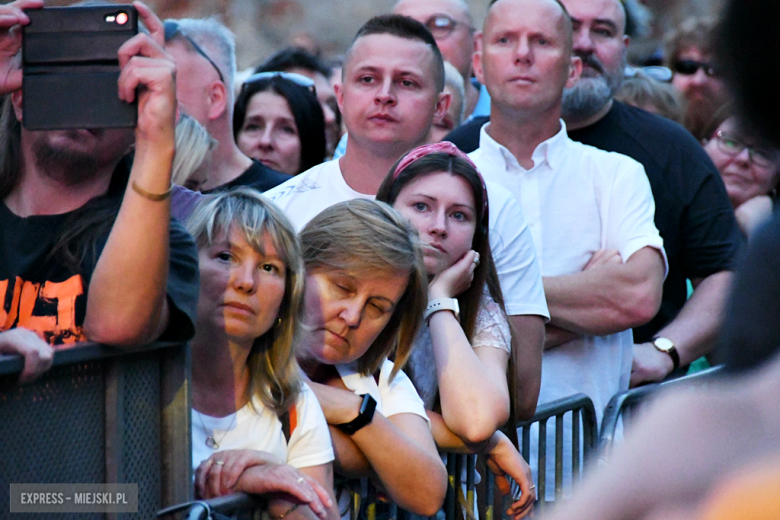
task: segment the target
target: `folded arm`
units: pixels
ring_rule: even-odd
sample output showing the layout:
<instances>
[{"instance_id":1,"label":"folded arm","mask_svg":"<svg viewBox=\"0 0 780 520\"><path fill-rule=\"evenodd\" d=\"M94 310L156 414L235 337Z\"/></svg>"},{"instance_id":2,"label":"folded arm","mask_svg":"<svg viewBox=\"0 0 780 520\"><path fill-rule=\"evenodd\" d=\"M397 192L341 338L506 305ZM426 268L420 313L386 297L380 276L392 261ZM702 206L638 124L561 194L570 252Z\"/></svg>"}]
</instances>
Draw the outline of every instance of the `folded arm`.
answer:
<instances>
[{"instance_id":1,"label":"folded arm","mask_svg":"<svg viewBox=\"0 0 780 520\"><path fill-rule=\"evenodd\" d=\"M652 247L645 247L632 254L625 263L610 262L573 274L544 278L544 287L552 325L578 334L605 335L614 333L644 324L655 316L660 306L664 273L664 263L661 253Z\"/></svg>"},{"instance_id":2,"label":"folded arm","mask_svg":"<svg viewBox=\"0 0 780 520\"><path fill-rule=\"evenodd\" d=\"M331 427L337 460L336 467L347 468L352 476L366 472L367 468L360 465L363 458L393 501L403 508L416 514L431 516L441 507L446 491L447 476L426 421L420 416L409 413L399 413L388 418L377 412L370 423L350 436ZM316 383L310 383L322 406L326 419L330 425L344 424L357 417L361 402L361 398L349 390ZM340 379L333 383L340 384ZM360 454L354 453L355 448Z\"/></svg>"}]
</instances>

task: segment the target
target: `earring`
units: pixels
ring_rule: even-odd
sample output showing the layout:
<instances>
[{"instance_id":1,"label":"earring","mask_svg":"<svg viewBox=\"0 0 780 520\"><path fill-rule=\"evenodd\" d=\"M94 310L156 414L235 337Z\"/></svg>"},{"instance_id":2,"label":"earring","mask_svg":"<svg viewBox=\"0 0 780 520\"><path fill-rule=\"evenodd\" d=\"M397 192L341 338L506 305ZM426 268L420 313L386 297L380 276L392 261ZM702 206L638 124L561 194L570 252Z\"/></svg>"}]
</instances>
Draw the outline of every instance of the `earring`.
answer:
<instances>
[{"instance_id":1,"label":"earring","mask_svg":"<svg viewBox=\"0 0 780 520\"><path fill-rule=\"evenodd\" d=\"M280 326L282 321L282 319L281 318L277 318L277 320L275 324L276 327Z\"/></svg>"}]
</instances>

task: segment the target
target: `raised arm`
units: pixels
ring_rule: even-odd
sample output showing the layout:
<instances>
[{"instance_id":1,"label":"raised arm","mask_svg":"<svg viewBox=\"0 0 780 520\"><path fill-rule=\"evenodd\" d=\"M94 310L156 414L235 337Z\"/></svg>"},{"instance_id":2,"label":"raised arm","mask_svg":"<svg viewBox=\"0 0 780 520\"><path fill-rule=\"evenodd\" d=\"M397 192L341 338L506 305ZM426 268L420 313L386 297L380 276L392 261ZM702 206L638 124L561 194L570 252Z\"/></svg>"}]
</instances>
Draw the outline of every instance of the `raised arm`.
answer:
<instances>
[{"instance_id":1,"label":"raised arm","mask_svg":"<svg viewBox=\"0 0 780 520\"><path fill-rule=\"evenodd\" d=\"M151 34L139 34L126 42L119 50L120 68L119 97L129 103L138 98L138 123L136 129L135 157L129 181L118 216L95 268L90 284L84 328L88 338L95 341L121 346L145 344L159 337L168 324L169 310L166 294L169 258L170 197L160 197L169 192L171 185L171 168L174 152L174 125L176 110L175 85L175 67L172 59L162 48L164 38L162 22L143 4L135 1L135 6Z\"/></svg>"},{"instance_id":2,"label":"raised arm","mask_svg":"<svg viewBox=\"0 0 780 520\"><path fill-rule=\"evenodd\" d=\"M474 349L456 316L451 311L440 311L431 315L428 321L434 356L443 418L450 429L468 443L478 443L489 439L497 429L505 423L509 416L509 396L506 374L510 345L508 331L495 330L494 342L501 342L500 349L487 345ZM468 251L460 260L436 276L429 286L429 301L441 298L453 298L470 286L475 266L475 251ZM477 320L475 338L488 326L498 329L500 324L489 324L481 310ZM499 307L491 299L493 315L500 314L496 319L504 319ZM480 343L487 343L488 339L483 338Z\"/></svg>"},{"instance_id":3,"label":"raised arm","mask_svg":"<svg viewBox=\"0 0 780 520\"><path fill-rule=\"evenodd\" d=\"M605 335L614 333L644 324L655 316L660 306L664 273L664 262L660 251L651 247L644 247L633 254L623 263L609 262L577 273L560 276L544 277L544 287L551 316L551 324L578 334Z\"/></svg>"},{"instance_id":4,"label":"raised arm","mask_svg":"<svg viewBox=\"0 0 780 520\"><path fill-rule=\"evenodd\" d=\"M358 450L393 501L403 508L413 513L428 516L434 515L444 501L447 479L446 469L438 455L432 436L425 419L412 413L401 413L386 417L377 412L370 423L350 436L335 428L331 428L337 461L336 467L342 464L341 458L347 456L352 463L361 460L359 454L344 452L353 448ZM344 386L340 379L333 379L332 386L314 383L309 383L319 400L327 421L331 425L343 424L351 421L357 417L362 399ZM352 467L356 472L360 468Z\"/></svg>"}]
</instances>

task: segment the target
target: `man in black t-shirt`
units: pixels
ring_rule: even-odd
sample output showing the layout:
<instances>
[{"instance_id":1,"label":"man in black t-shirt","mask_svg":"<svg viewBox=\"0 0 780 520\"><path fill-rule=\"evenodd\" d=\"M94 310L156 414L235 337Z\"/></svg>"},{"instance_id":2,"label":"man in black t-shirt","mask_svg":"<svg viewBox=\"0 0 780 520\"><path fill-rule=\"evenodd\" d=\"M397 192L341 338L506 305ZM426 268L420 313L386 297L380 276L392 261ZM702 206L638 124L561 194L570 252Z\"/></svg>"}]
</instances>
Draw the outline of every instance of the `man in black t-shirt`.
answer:
<instances>
[{"instance_id":1,"label":"man in black t-shirt","mask_svg":"<svg viewBox=\"0 0 780 520\"><path fill-rule=\"evenodd\" d=\"M20 49L19 26L30 22L20 9L41 6L40 0L23 0L0 7L0 48L10 51L0 55L0 94L7 94L2 115L4 142L0 143L0 348L0 353L21 353L27 360L23 380L46 368L46 362L34 368L36 353L47 355L49 345L60 347L87 340L123 347L145 344L156 339L187 340L193 335L198 292L197 277L197 254L191 238L170 216L171 167L174 150L174 122L176 106L173 62L163 49L163 30L161 20L139 3L137 11L151 33L136 35L118 51L123 68L118 85L121 100L131 102L137 98L139 108L137 129L111 129L32 131L22 128L22 74L14 63L14 55ZM130 170L122 159L135 143L135 160Z\"/></svg>"},{"instance_id":2,"label":"man in black t-shirt","mask_svg":"<svg viewBox=\"0 0 780 520\"><path fill-rule=\"evenodd\" d=\"M201 191L206 192L228 189L239 186L248 186L264 192L288 180L290 176L277 171L249 158L238 149L233 136L234 81L236 64L234 35L226 27L214 20L181 19L165 21L165 48L174 58L177 69L176 84L178 101L186 112L200 123L218 143L211 153L210 171Z\"/></svg>"},{"instance_id":3,"label":"man in black t-shirt","mask_svg":"<svg viewBox=\"0 0 780 520\"><path fill-rule=\"evenodd\" d=\"M573 51L583 60L583 72L579 83L564 93L563 114L569 136L573 139L598 148L628 155L644 165L656 203L655 222L663 239L669 262L669 273L664 284L662 304L658 314L647 325L634 329L634 355L631 386L666 378L678 366L684 366L710 351L715 342L724 302L731 280L735 259L742 245L742 240L719 173L697 141L679 125L660 117L612 100L623 76L628 38L625 34L626 14L621 1L562 0L572 19L574 31ZM479 131L488 118L479 118L446 136L467 153L479 146ZM687 302L686 279L690 279L696 290Z\"/></svg>"}]
</instances>

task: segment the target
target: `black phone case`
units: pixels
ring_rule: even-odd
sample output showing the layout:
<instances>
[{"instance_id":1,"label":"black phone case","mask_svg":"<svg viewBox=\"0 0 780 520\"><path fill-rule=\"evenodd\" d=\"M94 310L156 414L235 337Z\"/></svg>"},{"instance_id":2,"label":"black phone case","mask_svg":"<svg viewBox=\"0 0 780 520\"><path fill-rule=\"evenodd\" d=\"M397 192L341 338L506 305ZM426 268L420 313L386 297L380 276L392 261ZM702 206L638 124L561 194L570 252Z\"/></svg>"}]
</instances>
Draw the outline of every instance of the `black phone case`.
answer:
<instances>
[{"instance_id":1,"label":"black phone case","mask_svg":"<svg viewBox=\"0 0 780 520\"><path fill-rule=\"evenodd\" d=\"M120 71L117 52L120 46L138 32L138 13L130 4L105 6L59 7L24 10L31 22L23 28L22 60L23 80L23 126L29 130L46 130L80 128L112 128L135 127L137 120L137 106L119 100L117 83ZM120 13L127 14L127 20L123 25L109 20Z\"/></svg>"}]
</instances>

